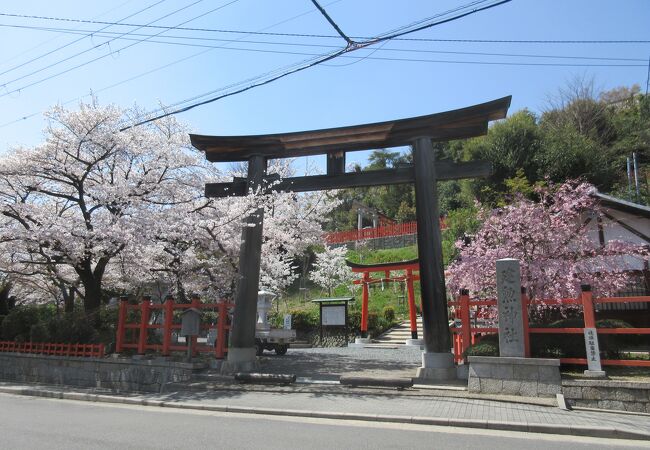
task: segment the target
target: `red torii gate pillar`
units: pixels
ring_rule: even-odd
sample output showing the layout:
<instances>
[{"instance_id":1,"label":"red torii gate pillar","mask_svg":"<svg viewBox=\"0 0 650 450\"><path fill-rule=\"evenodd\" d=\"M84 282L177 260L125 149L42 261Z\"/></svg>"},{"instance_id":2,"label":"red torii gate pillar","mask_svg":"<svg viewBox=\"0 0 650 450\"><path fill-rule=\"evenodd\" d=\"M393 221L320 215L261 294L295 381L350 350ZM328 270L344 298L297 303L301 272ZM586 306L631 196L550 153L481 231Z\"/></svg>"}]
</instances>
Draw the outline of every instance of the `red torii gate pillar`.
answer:
<instances>
[{"instance_id":1,"label":"red torii gate pillar","mask_svg":"<svg viewBox=\"0 0 650 450\"><path fill-rule=\"evenodd\" d=\"M354 281L354 284L362 284L362 290L361 319L360 330L361 336L354 342L361 345L370 343L368 336L368 316L369 294L369 284L384 281L382 280L397 281L405 281L407 286L407 298L409 309L409 315L411 338L405 342L409 345L423 345L423 341L418 339L417 322L417 310L415 300L414 286L413 282L419 280L419 275L414 275L413 271L419 269L418 260L413 260L396 263L385 263L373 265L366 265L358 264L346 261L354 273L363 273L362 278ZM396 270L406 270L406 275L402 277L390 278L390 272ZM374 279L370 277L370 272L383 272L385 278L381 279Z\"/></svg>"}]
</instances>

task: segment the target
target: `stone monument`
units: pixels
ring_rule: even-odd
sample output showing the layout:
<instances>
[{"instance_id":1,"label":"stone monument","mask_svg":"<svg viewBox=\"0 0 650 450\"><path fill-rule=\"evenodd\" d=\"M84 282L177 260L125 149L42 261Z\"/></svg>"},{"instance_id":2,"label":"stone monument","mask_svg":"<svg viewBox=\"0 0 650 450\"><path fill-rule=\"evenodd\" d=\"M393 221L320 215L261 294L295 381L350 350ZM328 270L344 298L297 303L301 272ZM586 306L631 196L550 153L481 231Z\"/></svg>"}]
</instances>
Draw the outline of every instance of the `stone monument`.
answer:
<instances>
[{"instance_id":1,"label":"stone monument","mask_svg":"<svg viewBox=\"0 0 650 450\"><path fill-rule=\"evenodd\" d=\"M561 392L561 379L559 370L560 360L556 359L525 358L525 341L523 321L523 314L528 314L526 305L521 304L521 277L519 261L512 259L496 260L497 294L497 303L499 318L499 357L472 356L468 358L470 364L468 382L468 391L473 392L490 393L536 397L554 397Z\"/></svg>"}]
</instances>

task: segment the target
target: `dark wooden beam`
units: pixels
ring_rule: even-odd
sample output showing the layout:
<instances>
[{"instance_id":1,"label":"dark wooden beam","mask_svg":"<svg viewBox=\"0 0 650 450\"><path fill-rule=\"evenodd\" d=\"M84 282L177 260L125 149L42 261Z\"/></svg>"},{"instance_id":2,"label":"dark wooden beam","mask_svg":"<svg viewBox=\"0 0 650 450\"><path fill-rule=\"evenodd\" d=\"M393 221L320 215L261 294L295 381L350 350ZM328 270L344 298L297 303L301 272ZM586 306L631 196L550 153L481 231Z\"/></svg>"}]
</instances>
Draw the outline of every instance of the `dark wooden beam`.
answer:
<instances>
[{"instance_id":1,"label":"dark wooden beam","mask_svg":"<svg viewBox=\"0 0 650 450\"><path fill-rule=\"evenodd\" d=\"M337 175L321 175L285 178L271 187L273 191L285 191L300 192L335 189L414 183L415 179L413 166L375 170L363 172L345 173ZM475 161L456 163L448 161L436 161L436 173L438 181L450 180L479 177L486 177L492 174L492 163L485 161ZM242 179L229 183L207 183L205 189L205 197L224 197L245 195L246 182Z\"/></svg>"},{"instance_id":2,"label":"dark wooden beam","mask_svg":"<svg viewBox=\"0 0 650 450\"><path fill-rule=\"evenodd\" d=\"M192 144L198 149L205 151L207 160L215 162L243 161L254 155L261 155L267 158L281 158L307 156L335 152L352 151L410 145L414 139L425 136L434 141L444 141L478 136L486 133L489 121L505 118L511 100L509 96L500 99L460 109L406 119L345 127L288 133L245 136L222 136L190 135Z\"/></svg>"}]
</instances>

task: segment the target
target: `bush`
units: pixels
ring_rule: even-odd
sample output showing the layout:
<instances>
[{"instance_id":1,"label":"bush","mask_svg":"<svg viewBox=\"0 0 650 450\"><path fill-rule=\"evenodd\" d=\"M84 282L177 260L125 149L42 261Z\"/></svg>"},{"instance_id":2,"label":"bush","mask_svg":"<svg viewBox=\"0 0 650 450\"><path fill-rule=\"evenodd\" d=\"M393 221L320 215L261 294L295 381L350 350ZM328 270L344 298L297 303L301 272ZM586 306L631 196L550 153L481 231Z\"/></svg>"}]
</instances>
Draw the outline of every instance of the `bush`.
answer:
<instances>
[{"instance_id":1,"label":"bush","mask_svg":"<svg viewBox=\"0 0 650 450\"><path fill-rule=\"evenodd\" d=\"M479 342L476 343L467 348L463 354L463 357L466 358L469 356L499 356L499 351L498 334L489 334L481 337Z\"/></svg>"},{"instance_id":2,"label":"bush","mask_svg":"<svg viewBox=\"0 0 650 450\"><path fill-rule=\"evenodd\" d=\"M49 331L46 322L39 322L31 326L30 331L30 342L51 342L50 337Z\"/></svg>"},{"instance_id":3,"label":"bush","mask_svg":"<svg viewBox=\"0 0 650 450\"><path fill-rule=\"evenodd\" d=\"M17 341L22 342L30 340L31 327L40 321L38 309L35 307L21 306L13 309L11 311L3 320L0 328L1 328L2 339L8 341Z\"/></svg>"},{"instance_id":4,"label":"bush","mask_svg":"<svg viewBox=\"0 0 650 450\"><path fill-rule=\"evenodd\" d=\"M309 331L311 330L319 325L318 318L318 313L313 311L305 310L298 310L296 309L289 312L292 316L292 328L298 331Z\"/></svg>"},{"instance_id":5,"label":"bush","mask_svg":"<svg viewBox=\"0 0 650 450\"><path fill-rule=\"evenodd\" d=\"M51 320L47 323L51 341L58 343L78 343L82 344L95 343L99 342L99 335L90 322L83 313L72 313Z\"/></svg>"},{"instance_id":6,"label":"bush","mask_svg":"<svg viewBox=\"0 0 650 450\"><path fill-rule=\"evenodd\" d=\"M383 308L383 316L386 321L392 324L395 320L395 311L393 307L391 306L387 306Z\"/></svg>"},{"instance_id":7,"label":"bush","mask_svg":"<svg viewBox=\"0 0 650 450\"><path fill-rule=\"evenodd\" d=\"M564 357L585 358L586 354L585 342L583 334L532 334L531 339L531 357L545 357L560 358ZM641 336L631 335L613 335L599 334L598 338L600 351L608 358L618 358L625 347L638 344ZM585 325L581 317L561 320L545 325L531 325L531 327L550 328L581 328ZM596 322L597 328L632 328L630 324L621 320L611 319L603 319Z\"/></svg>"}]
</instances>

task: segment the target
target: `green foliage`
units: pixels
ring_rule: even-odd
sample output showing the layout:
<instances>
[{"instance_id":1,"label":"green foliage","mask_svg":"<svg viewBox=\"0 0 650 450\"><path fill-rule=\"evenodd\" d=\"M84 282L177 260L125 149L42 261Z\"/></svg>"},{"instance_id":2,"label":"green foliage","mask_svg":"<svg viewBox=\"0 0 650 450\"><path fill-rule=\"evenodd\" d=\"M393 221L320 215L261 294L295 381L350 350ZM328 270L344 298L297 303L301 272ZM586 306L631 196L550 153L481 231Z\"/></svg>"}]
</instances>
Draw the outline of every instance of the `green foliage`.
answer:
<instances>
[{"instance_id":1,"label":"green foliage","mask_svg":"<svg viewBox=\"0 0 650 450\"><path fill-rule=\"evenodd\" d=\"M475 206L472 206L450 211L445 220L447 227L442 233L443 263L446 266L458 256L458 250L455 245L456 241L463 239L467 239L480 228L481 222L478 216L478 210Z\"/></svg>"},{"instance_id":2,"label":"green foliage","mask_svg":"<svg viewBox=\"0 0 650 450\"><path fill-rule=\"evenodd\" d=\"M32 326L37 324L41 319L41 314L38 307L26 306L20 306L11 310L1 323L1 329L2 339L8 341L29 341Z\"/></svg>"},{"instance_id":3,"label":"green foliage","mask_svg":"<svg viewBox=\"0 0 650 450\"><path fill-rule=\"evenodd\" d=\"M531 338L531 356L536 357L545 357L560 358L565 357L586 358L586 350L583 334L533 334ZM643 341L639 336L631 335L616 335L598 334L600 351L604 353L607 358L618 358L627 347L637 345ZM545 325L531 325L531 327L550 328L582 328L584 324L583 318L564 319ZM611 319L605 319L596 321L597 328L632 328L630 324L621 320Z\"/></svg>"},{"instance_id":4,"label":"green foliage","mask_svg":"<svg viewBox=\"0 0 650 450\"><path fill-rule=\"evenodd\" d=\"M469 356L499 356L499 349L498 334L492 334L490 335L482 336L479 342L467 348L463 354L463 357L466 358Z\"/></svg>"},{"instance_id":5,"label":"green foliage","mask_svg":"<svg viewBox=\"0 0 650 450\"><path fill-rule=\"evenodd\" d=\"M319 321L318 312L313 310L303 309L294 309L289 312L292 316L292 328L298 331L309 331L313 329L319 325Z\"/></svg>"},{"instance_id":6,"label":"green foliage","mask_svg":"<svg viewBox=\"0 0 650 450\"><path fill-rule=\"evenodd\" d=\"M353 262L368 264L384 263L393 262L406 261L417 258L417 246L410 246L408 247L389 249L385 249L372 251L363 249L358 251L352 250L348 251L347 259Z\"/></svg>"},{"instance_id":7,"label":"green foliage","mask_svg":"<svg viewBox=\"0 0 650 450\"><path fill-rule=\"evenodd\" d=\"M395 321L395 311L394 307L390 306L385 306L382 311L383 317L386 321L391 322L391 323Z\"/></svg>"},{"instance_id":8,"label":"green foliage","mask_svg":"<svg viewBox=\"0 0 650 450\"><path fill-rule=\"evenodd\" d=\"M50 334L46 322L39 322L34 324L30 327L30 342L51 342Z\"/></svg>"},{"instance_id":9,"label":"green foliage","mask_svg":"<svg viewBox=\"0 0 650 450\"><path fill-rule=\"evenodd\" d=\"M47 324L51 341L58 343L77 343L86 344L99 342L99 334L92 324L83 313L72 313L53 318Z\"/></svg>"}]
</instances>

